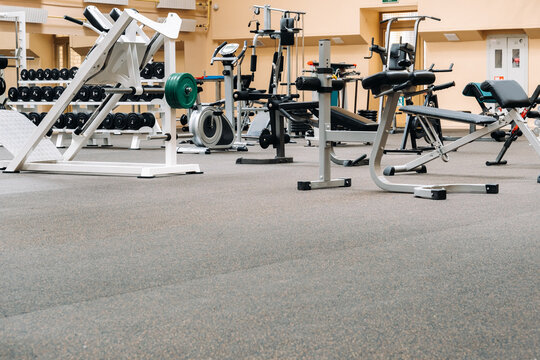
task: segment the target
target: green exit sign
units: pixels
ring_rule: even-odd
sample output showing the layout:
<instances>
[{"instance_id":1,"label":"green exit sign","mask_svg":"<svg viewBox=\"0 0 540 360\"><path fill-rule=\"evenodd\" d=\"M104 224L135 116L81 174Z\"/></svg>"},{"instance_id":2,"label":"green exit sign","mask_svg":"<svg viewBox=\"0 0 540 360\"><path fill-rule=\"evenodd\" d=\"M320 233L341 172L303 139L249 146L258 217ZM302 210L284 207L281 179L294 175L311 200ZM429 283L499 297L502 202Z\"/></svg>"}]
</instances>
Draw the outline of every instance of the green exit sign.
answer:
<instances>
[{"instance_id":1,"label":"green exit sign","mask_svg":"<svg viewBox=\"0 0 540 360\"><path fill-rule=\"evenodd\" d=\"M382 0L382 3L398 3L399 0Z\"/></svg>"}]
</instances>

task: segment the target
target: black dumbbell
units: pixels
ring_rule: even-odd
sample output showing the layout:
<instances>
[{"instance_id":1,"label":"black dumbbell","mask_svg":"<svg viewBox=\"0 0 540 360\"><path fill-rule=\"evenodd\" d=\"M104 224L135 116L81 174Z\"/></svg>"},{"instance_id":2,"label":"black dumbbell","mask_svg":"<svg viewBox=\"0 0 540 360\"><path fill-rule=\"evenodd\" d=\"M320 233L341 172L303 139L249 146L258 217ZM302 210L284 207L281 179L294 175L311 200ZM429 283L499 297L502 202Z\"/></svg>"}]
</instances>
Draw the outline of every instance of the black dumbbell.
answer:
<instances>
[{"instance_id":1,"label":"black dumbbell","mask_svg":"<svg viewBox=\"0 0 540 360\"><path fill-rule=\"evenodd\" d=\"M60 78L64 80L68 80L70 78L69 71L67 68L62 68L59 72L59 74Z\"/></svg>"},{"instance_id":2,"label":"black dumbbell","mask_svg":"<svg viewBox=\"0 0 540 360\"><path fill-rule=\"evenodd\" d=\"M36 79L39 80L44 80L44 70L42 69L37 69L36 72Z\"/></svg>"},{"instance_id":3,"label":"black dumbbell","mask_svg":"<svg viewBox=\"0 0 540 360\"><path fill-rule=\"evenodd\" d=\"M54 80L59 80L60 78L60 72L57 68L53 68L51 71L51 79Z\"/></svg>"},{"instance_id":4,"label":"black dumbbell","mask_svg":"<svg viewBox=\"0 0 540 360\"><path fill-rule=\"evenodd\" d=\"M36 79L36 71L33 69L29 69L28 72L28 80L31 80L32 81Z\"/></svg>"},{"instance_id":5,"label":"black dumbbell","mask_svg":"<svg viewBox=\"0 0 540 360\"><path fill-rule=\"evenodd\" d=\"M43 95L42 96L43 100L50 102L54 100L54 89L50 86L44 86L43 88L42 86L42 91Z\"/></svg>"},{"instance_id":6,"label":"black dumbbell","mask_svg":"<svg viewBox=\"0 0 540 360\"><path fill-rule=\"evenodd\" d=\"M128 127L128 123L127 116L125 113L115 113L114 118L114 127L115 129L124 130Z\"/></svg>"},{"instance_id":7,"label":"black dumbbell","mask_svg":"<svg viewBox=\"0 0 540 360\"><path fill-rule=\"evenodd\" d=\"M28 80L28 70L26 69L22 69L20 73L21 80L25 80L24 81Z\"/></svg>"},{"instance_id":8,"label":"black dumbbell","mask_svg":"<svg viewBox=\"0 0 540 360\"><path fill-rule=\"evenodd\" d=\"M61 86L55 86L53 89L53 99L55 100L59 99L59 98L62 94L64 92L65 88Z\"/></svg>"},{"instance_id":9,"label":"black dumbbell","mask_svg":"<svg viewBox=\"0 0 540 360\"><path fill-rule=\"evenodd\" d=\"M55 125L54 126L59 129L62 129L66 127L66 118L65 114L60 114L60 115L55 123Z\"/></svg>"},{"instance_id":10,"label":"black dumbbell","mask_svg":"<svg viewBox=\"0 0 540 360\"><path fill-rule=\"evenodd\" d=\"M18 101L19 99L19 92L17 88L13 87L11 87L8 91L8 97L10 101Z\"/></svg>"},{"instance_id":11,"label":"black dumbbell","mask_svg":"<svg viewBox=\"0 0 540 360\"><path fill-rule=\"evenodd\" d=\"M146 126L152 128L154 127L156 120L154 114L147 112L143 113L142 114L144 121L144 125L142 126Z\"/></svg>"},{"instance_id":12,"label":"black dumbbell","mask_svg":"<svg viewBox=\"0 0 540 360\"><path fill-rule=\"evenodd\" d=\"M87 102L90 100L91 94L90 87L85 85L83 85L79 90L74 100L78 100L82 102Z\"/></svg>"},{"instance_id":13,"label":"black dumbbell","mask_svg":"<svg viewBox=\"0 0 540 360\"><path fill-rule=\"evenodd\" d=\"M43 71L45 81L46 80L50 80L52 79L51 70L52 69L47 68Z\"/></svg>"},{"instance_id":14,"label":"black dumbbell","mask_svg":"<svg viewBox=\"0 0 540 360\"><path fill-rule=\"evenodd\" d=\"M105 118L100 125L101 128L107 129L109 130L114 129L114 114L110 113L105 117Z\"/></svg>"},{"instance_id":15,"label":"black dumbbell","mask_svg":"<svg viewBox=\"0 0 540 360\"><path fill-rule=\"evenodd\" d=\"M43 92L41 88L37 86L33 86L31 87L30 88L30 99L37 102L41 101L43 97Z\"/></svg>"},{"instance_id":16,"label":"black dumbbell","mask_svg":"<svg viewBox=\"0 0 540 360\"><path fill-rule=\"evenodd\" d=\"M4 69L7 68L8 64L8 59L4 57L0 57L0 69Z\"/></svg>"},{"instance_id":17,"label":"black dumbbell","mask_svg":"<svg viewBox=\"0 0 540 360\"><path fill-rule=\"evenodd\" d=\"M78 124L78 119L77 115L71 112L69 112L65 114L66 126L67 129L76 129L76 128Z\"/></svg>"},{"instance_id":18,"label":"black dumbbell","mask_svg":"<svg viewBox=\"0 0 540 360\"><path fill-rule=\"evenodd\" d=\"M19 99L26 102L30 100L30 90L27 86L23 86L18 88L19 95Z\"/></svg>"},{"instance_id":19,"label":"black dumbbell","mask_svg":"<svg viewBox=\"0 0 540 360\"><path fill-rule=\"evenodd\" d=\"M41 121L41 117L39 113L35 112L30 112L28 115L29 120L34 124L37 126L39 125Z\"/></svg>"},{"instance_id":20,"label":"black dumbbell","mask_svg":"<svg viewBox=\"0 0 540 360\"><path fill-rule=\"evenodd\" d=\"M141 71L141 77L143 77L145 79L151 79L153 74L153 71L152 64L149 63L145 65L145 66Z\"/></svg>"},{"instance_id":21,"label":"black dumbbell","mask_svg":"<svg viewBox=\"0 0 540 360\"><path fill-rule=\"evenodd\" d=\"M164 63L162 62L157 62L153 64L152 73L152 74L155 78L162 79L163 79L165 74Z\"/></svg>"},{"instance_id":22,"label":"black dumbbell","mask_svg":"<svg viewBox=\"0 0 540 360\"><path fill-rule=\"evenodd\" d=\"M0 96L4 94L6 90L6 85L5 81L1 76L0 79Z\"/></svg>"},{"instance_id":23,"label":"black dumbbell","mask_svg":"<svg viewBox=\"0 0 540 360\"><path fill-rule=\"evenodd\" d=\"M82 128L86 123L90 117L90 115L86 113L82 112L81 112L77 114L77 127L78 127Z\"/></svg>"},{"instance_id":24,"label":"black dumbbell","mask_svg":"<svg viewBox=\"0 0 540 360\"><path fill-rule=\"evenodd\" d=\"M105 95L104 89L100 86L96 85L97 86L91 86L90 89L90 97L92 101L100 102L101 101L104 99Z\"/></svg>"},{"instance_id":25,"label":"black dumbbell","mask_svg":"<svg viewBox=\"0 0 540 360\"><path fill-rule=\"evenodd\" d=\"M127 119L128 123L127 128L130 130L139 130L144 124L144 118L141 114L137 113L129 113Z\"/></svg>"},{"instance_id":26,"label":"black dumbbell","mask_svg":"<svg viewBox=\"0 0 540 360\"><path fill-rule=\"evenodd\" d=\"M181 125L186 126L188 124L188 120L189 120L187 115L186 114L182 114L180 118L180 121Z\"/></svg>"},{"instance_id":27,"label":"black dumbbell","mask_svg":"<svg viewBox=\"0 0 540 360\"><path fill-rule=\"evenodd\" d=\"M164 93L159 93L157 92L152 94L153 95L153 99L162 99L164 95ZM162 86L157 84L152 86L154 88L162 88Z\"/></svg>"},{"instance_id":28,"label":"black dumbbell","mask_svg":"<svg viewBox=\"0 0 540 360\"><path fill-rule=\"evenodd\" d=\"M74 78L78 70L78 67L72 67L69 71L69 76L72 80Z\"/></svg>"},{"instance_id":29,"label":"black dumbbell","mask_svg":"<svg viewBox=\"0 0 540 360\"><path fill-rule=\"evenodd\" d=\"M141 95L131 94L130 94L128 98L128 101L135 102L139 102L141 99Z\"/></svg>"}]
</instances>

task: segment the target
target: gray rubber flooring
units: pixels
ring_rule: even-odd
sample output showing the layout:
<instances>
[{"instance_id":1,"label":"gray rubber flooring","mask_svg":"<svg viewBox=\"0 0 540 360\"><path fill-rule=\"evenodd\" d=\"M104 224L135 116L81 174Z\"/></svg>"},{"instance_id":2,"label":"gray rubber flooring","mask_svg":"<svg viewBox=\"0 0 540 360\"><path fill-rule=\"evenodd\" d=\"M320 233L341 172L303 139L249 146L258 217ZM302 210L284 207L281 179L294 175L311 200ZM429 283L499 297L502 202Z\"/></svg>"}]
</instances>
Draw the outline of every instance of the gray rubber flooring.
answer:
<instances>
[{"instance_id":1,"label":"gray rubber flooring","mask_svg":"<svg viewBox=\"0 0 540 360\"><path fill-rule=\"evenodd\" d=\"M28 173L0 175L0 359L473 359L537 359L540 355L540 183L540 159L522 138L507 153L508 166L486 167L484 162L495 158L501 143L476 142L451 154L449 164L438 160L428 164L428 174L396 175L393 180L411 183L500 183L499 195L449 194L446 201L433 201L380 191L370 179L367 167L346 168L332 166L334 176L352 177L352 187L304 192L296 191L296 181L317 179L317 149L306 147L303 139L286 147L296 163L275 165L235 165L236 157L273 157L273 151L251 146L248 153L216 153L209 155L177 155L182 163L200 163L204 174L143 179L119 177ZM163 156L155 143L143 150L83 148L78 160L158 162ZM343 158L370 151L370 146L350 146L336 149ZM394 155L385 157L386 164L406 162L412 156ZM129 140L113 138L113 143L127 145ZM0 147L0 159L10 156Z\"/></svg>"}]
</instances>

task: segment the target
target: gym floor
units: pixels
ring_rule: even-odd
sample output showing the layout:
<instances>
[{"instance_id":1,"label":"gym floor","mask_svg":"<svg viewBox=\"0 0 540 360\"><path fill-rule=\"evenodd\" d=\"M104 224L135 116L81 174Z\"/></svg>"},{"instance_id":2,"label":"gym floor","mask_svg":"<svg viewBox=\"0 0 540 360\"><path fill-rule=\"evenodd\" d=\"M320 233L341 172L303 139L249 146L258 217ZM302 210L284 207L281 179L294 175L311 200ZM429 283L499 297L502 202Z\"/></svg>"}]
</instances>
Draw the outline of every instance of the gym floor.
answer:
<instances>
[{"instance_id":1,"label":"gym floor","mask_svg":"<svg viewBox=\"0 0 540 360\"><path fill-rule=\"evenodd\" d=\"M352 187L302 192L295 190L297 180L314 180L318 177L317 148L306 147L303 139L287 146L287 153L295 158L294 164L264 165L235 165L236 157L273 157L273 151L251 146L248 153L234 152L178 156L182 163L200 163L204 174L142 179L122 177L44 174L40 173L0 174L0 359L60 358L289 359L535 359L540 357L539 312L540 299L539 158L523 138L509 148L507 166L486 167L483 162L494 159L502 143L475 142L451 154L449 164L438 160L428 164L428 174L398 175L395 180L413 183L500 183L500 194L449 194L446 201L418 199L409 194L384 193L371 181L367 167L346 168L333 166L334 177L352 177ZM142 150L86 148L80 152L79 160L160 162L163 154L155 143ZM370 151L370 146L347 146L336 151L345 157ZM384 163L404 163L411 155L388 155ZM114 139L112 143L128 146L129 139ZM8 159L10 154L0 147L0 158ZM400 135L392 135L392 142L397 145Z\"/></svg>"}]
</instances>

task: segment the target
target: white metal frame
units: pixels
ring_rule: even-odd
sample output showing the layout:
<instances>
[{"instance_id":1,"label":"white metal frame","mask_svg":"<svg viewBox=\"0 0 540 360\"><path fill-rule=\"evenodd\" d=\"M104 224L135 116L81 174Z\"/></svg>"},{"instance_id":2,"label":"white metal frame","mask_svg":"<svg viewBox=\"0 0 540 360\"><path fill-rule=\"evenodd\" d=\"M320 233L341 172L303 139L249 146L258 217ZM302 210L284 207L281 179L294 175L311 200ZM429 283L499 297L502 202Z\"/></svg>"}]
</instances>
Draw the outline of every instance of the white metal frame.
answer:
<instances>
[{"instance_id":1,"label":"white metal frame","mask_svg":"<svg viewBox=\"0 0 540 360\"><path fill-rule=\"evenodd\" d=\"M126 9L112 26L108 32L102 33L82 64L77 74L37 128L27 140L22 150L15 154L14 158L6 164L5 172L17 172L23 170L68 173L107 174L124 174L148 177L165 174L200 173L199 164L177 164L176 149L176 121L175 110L163 102L163 133L168 134L165 149L165 162L156 164L87 162L72 161L83 145L87 143L107 114L117 106L122 94L109 94L82 129L81 134L73 134L73 140L60 161L42 162L28 162L28 157L53 125L60 114L64 111L84 83L105 84L115 80L121 87L134 87L137 94L143 93L139 70L163 44L165 61L165 78L175 71L175 40L178 36L182 21L177 14L170 13L162 24L155 22L130 9ZM155 31L154 37L150 40L141 29L145 26Z\"/></svg>"}]
</instances>

